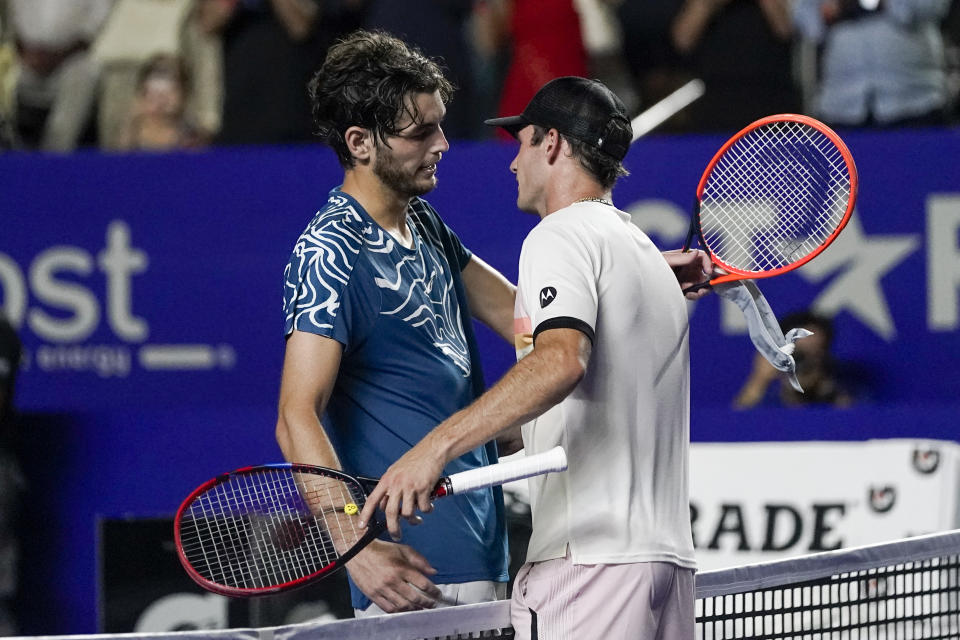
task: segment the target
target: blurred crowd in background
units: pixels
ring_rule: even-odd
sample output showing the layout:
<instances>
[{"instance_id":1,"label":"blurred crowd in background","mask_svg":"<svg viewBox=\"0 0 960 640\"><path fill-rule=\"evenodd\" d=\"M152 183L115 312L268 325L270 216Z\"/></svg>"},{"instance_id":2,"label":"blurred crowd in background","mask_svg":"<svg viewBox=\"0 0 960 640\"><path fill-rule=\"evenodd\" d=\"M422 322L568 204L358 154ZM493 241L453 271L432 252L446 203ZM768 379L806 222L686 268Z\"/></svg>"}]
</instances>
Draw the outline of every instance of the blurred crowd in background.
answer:
<instances>
[{"instance_id":1,"label":"blurred crowd in background","mask_svg":"<svg viewBox=\"0 0 960 640\"><path fill-rule=\"evenodd\" d=\"M441 61L458 87L444 127L450 139L477 139L491 135L481 120L494 115L519 112L543 82L565 74L601 78L621 96L634 116L695 77L705 81L705 96L665 125L665 132L731 132L766 114L804 112L841 127L886 127L951 124L957 120L960 83L960 11L951 0L0 0L0 148L66 151L86 146L110 150L157 150L243 144L281 144L310 141L311 129L306 84L333 40L356 28L380 29L399 35Z\"/></svg>"}]
</instances>

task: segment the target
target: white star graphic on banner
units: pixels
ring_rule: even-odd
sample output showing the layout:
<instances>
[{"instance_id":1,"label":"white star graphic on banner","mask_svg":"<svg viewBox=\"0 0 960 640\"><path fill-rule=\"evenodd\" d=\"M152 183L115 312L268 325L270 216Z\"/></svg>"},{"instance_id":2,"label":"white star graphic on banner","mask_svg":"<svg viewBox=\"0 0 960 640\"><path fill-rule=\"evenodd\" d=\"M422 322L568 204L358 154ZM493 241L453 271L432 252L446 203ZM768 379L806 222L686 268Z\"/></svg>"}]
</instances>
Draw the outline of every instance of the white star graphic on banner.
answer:
<instances>
[{"instance_id":1,"label":"white star graphic on banner","mask_svg":"<svg viewBox=\"0 0 960 640\"><path fill-rule=\"evenodd\" d=\"M890 341L895 337L896 331L880 281L891 270L917 249L920 241L916 234L891 235L865 235L859 219L855 214L836 240L823 253L796 271L805 280L816 283L838 271L842 271L814 300L812 307L830 317L843 310L848 311L885 340Z\"/></svg>"}]
</instances>

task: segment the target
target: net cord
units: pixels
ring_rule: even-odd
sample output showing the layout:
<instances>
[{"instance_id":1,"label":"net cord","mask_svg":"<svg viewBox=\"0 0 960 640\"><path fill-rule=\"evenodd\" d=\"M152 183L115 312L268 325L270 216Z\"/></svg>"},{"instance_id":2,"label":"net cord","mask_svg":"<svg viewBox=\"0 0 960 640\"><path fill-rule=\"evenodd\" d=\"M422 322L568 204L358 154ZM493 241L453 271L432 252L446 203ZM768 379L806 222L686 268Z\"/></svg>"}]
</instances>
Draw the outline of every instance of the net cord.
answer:
<instances>
[{"instance_id":1,"label":"net cord","mask_svg":"<svg viewBox=\"0 0 960 640\"><path fill-rule=\"evenodd\" d=\"M696 575L696 599L735 594L776 587L823 578L835 575L926 560L960 553L960 529L947 532L925 535L893 542L882 543L819 553L740 567L701 572Z\"/></svg>"}]
</instances>

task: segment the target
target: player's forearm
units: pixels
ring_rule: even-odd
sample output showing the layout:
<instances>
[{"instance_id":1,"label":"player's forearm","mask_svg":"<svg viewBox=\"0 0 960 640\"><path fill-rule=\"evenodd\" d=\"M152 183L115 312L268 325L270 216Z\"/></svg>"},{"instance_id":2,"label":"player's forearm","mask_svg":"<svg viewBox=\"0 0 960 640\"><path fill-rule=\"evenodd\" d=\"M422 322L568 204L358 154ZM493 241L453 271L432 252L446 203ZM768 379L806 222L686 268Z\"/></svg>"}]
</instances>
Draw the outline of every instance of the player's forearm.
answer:
<instances>
[{"instance_id":1,"label":"player's forearm","mask_svg":"<svg viewBox=\"0 0 960 640\"><path fill-rule=\"evenodd\" d=\"M340 468L339 460L320 421L332 393L340 366L342 346L330 338L294 330L287 339L278 405L278 418L276 428L277 441L288 461Z\"/></svg>"},{"instance_id":2,"label":"player's forearm","mask_svg":"<svg viewBox=\"0 0 960 640\"><path fill-rule=\"evenodd\" d=\"M589 352L584 358L581 354L555 349L535 349L532 353L519 362L494 386L467 408L458 412L436 427L425 439L425 444L445 463L487 442L506 430L516 428L542 414L568 396L583 377Z\"/></svg>"},{"instance_id":3,"label":"player's forearm","mask_svg":"<svg viewBox=\"0 0 960 640\"><path fill-rule=\"evenodd\" d=\"M276 427L276 439L287 462L296 462L338 469L342 468L338 457L316 413L310 410L281 406Z\"/></svg>"}]
</instances>

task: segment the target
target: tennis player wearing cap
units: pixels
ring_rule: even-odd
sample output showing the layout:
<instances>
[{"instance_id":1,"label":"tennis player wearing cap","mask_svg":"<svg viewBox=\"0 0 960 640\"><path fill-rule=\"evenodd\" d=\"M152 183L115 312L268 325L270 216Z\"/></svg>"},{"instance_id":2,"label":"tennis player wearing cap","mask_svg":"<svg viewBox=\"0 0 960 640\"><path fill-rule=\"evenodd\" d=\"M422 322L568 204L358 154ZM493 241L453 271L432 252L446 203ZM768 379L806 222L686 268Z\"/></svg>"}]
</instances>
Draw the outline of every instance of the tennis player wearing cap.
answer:
<instances>
[{"instance_id":1,"label":"tennis player wearing cap","mask_svg":"<svg viewBox=\"0 0 960 640\"><path fill-rule=\"evenodd\" d=\"M398 534L398 519L431 509L429 494L446 461L520 424L526 453L538 453L560 444L567 449L569 471L530 479L533 530L526 561L516 578L512 599L512 619L518 638L691 639L694 634L694 552L688 510L689 372L687 312L675 273L649 238L612 204L611 191L617 179L626 174L622 164L633 135L622 102L600 82L571 76L550 81L536 94L521 115L486 121L512 132L521 146L510 167L518 182L518 207L542 218L523 243L514 316L518 363L489 391L439 425L387 471L362 513L367 520L377 505L385 510L392 534Z\"/></svg>"}]
</instances>

